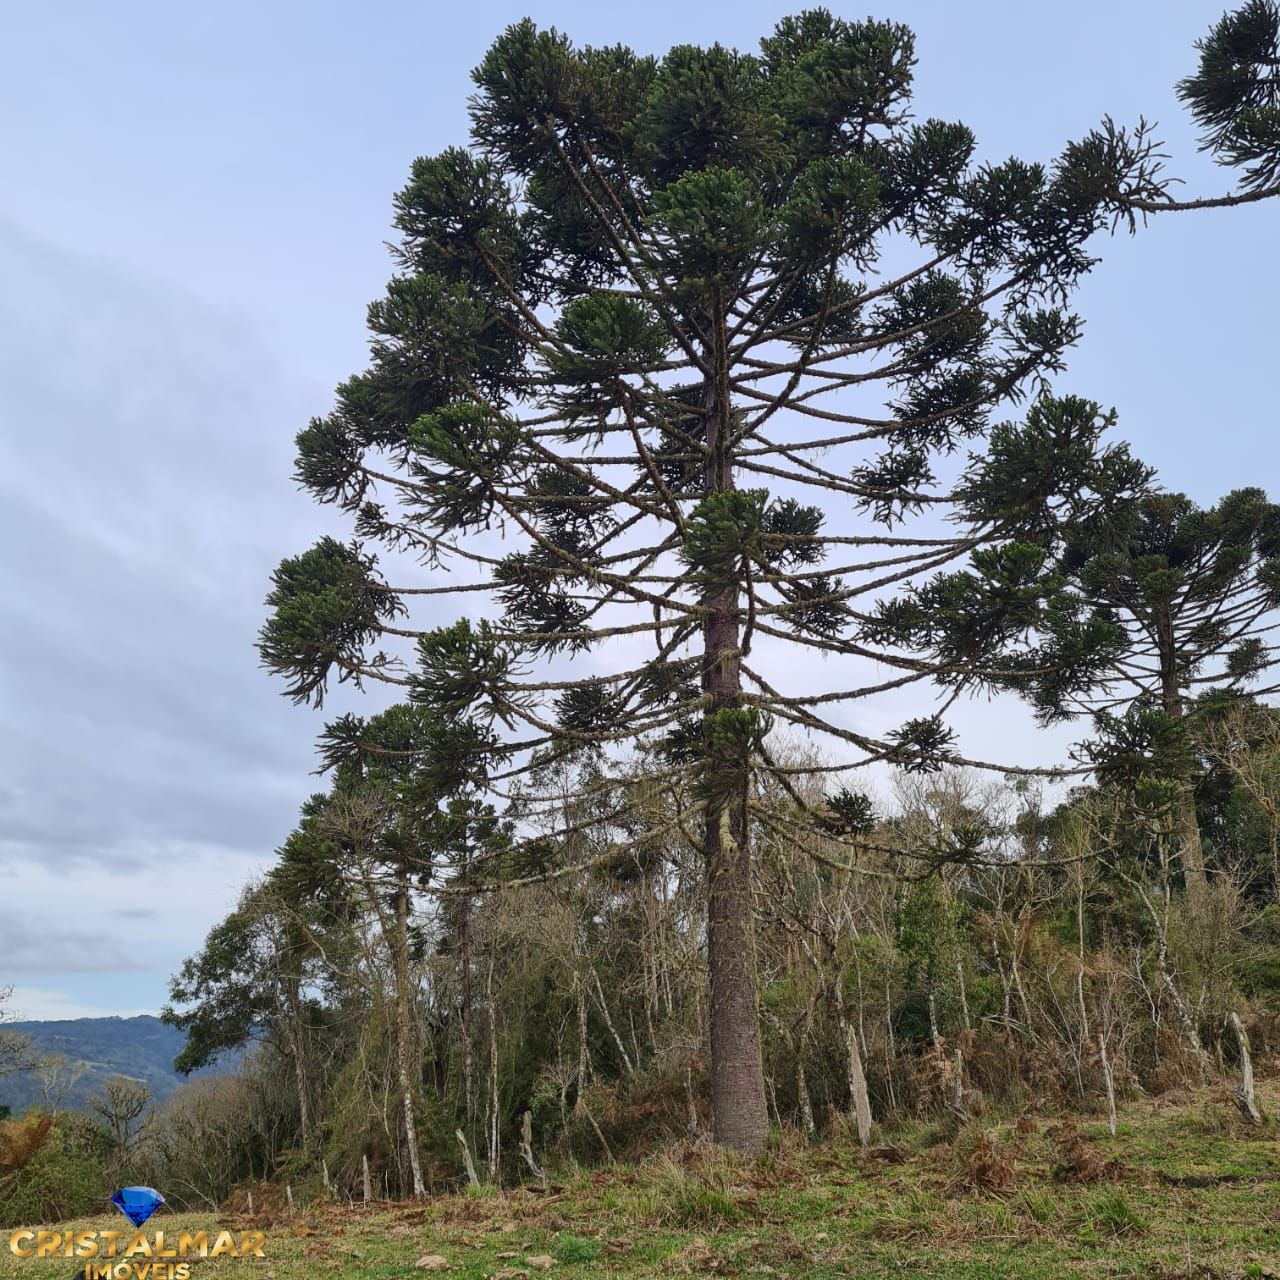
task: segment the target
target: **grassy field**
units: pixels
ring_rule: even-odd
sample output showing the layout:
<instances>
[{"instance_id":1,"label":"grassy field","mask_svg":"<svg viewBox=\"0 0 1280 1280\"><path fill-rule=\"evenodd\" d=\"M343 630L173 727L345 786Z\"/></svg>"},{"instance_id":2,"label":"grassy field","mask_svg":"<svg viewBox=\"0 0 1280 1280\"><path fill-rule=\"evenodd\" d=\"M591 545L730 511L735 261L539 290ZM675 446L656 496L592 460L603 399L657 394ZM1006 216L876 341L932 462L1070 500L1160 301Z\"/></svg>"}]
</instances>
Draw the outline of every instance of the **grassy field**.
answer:
<instances>
[{"instance_id":1,"label":"grassy field","mask_svg":"<svg viewBox=\"0 0 1280 1280\"><path fill-rule=\"evenodd\" d=\"M148 1223L171 1239L181 1229L260 1226L267 1232L266 1260L208 1260L195 1266L194 1280L283 1280L346 1272L374 1278L440 1274L459 1280L515 1280L548 1272L567 1280L661 1276L986 1278L991 1277L1280 1277L1280 1147L1280 1129L1247 1130L1221 1090L1173 1095L1125 1107L1114 1139L1101 1124L1066 1125L1052 1116L972 1120L956 1132L924 1127L893 1133L888 1145L865 1157L852 1144L828 1142L811 1148L782 1141L756 1162L736 1162L705 1149L681 1148L637 1165L569 1174L547 1188L448 1196L420 1204L349 1208L324 1204L251 1222L240 1216L162 1215ZM0 1259L0 1279L71 1275L75 1262L15 1259L6 1249ZM1268 1082L1260 1092L1270 1113L1280 1113L1280 1083ZM75 1225L103 1229L124 1224L119 1217Z\"/></svg>"}]
</instances>

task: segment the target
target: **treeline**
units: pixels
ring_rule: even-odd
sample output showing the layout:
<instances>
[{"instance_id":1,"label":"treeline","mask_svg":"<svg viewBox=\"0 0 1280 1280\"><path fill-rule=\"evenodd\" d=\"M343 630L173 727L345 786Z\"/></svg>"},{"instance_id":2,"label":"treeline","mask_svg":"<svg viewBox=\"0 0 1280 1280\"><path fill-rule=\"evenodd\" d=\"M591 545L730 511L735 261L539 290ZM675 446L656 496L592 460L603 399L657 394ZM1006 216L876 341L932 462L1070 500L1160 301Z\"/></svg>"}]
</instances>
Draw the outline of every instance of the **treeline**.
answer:
<instances>
[{"instance_id":1,"label":"treeline","mask_svg":"<svg viewBox=\"0 0 1280 1280\"><path fill-rule=\"evenodd\" d=\"M1049 806L1037 782L991 780L969 771L901 776L881 804L845 791L824 805L824 775L798 750L789 760L789 785L761 789L753 897L766 1087L772 1122L868 1142L902 1119L1035 1103L1106 1114L1117 1098L1223 1077L1238 1083L1243 1051L1263 1070L1280 1049L1280 910L1277 899L1280 716L1250 700L1206 700L1195 717L1196 804L1207 887L1189 896L1180 833L1187 820L1178 797L1149 776L1135 787L1083 788ZM341 1195L362 1196L364 1160L381 1194L406 1195L480 1180L513 1182L548 1164L619 1160L709 1129L704 865L681 826L691 798L639 767L622 783L578 766L543 776L538 797L557 796L561 826L575 827L574 871L550 876L529 867L451 875L436 887L395 871L382 847L394 818L364 791L315 797L276 867L254 887L173 984L192 1067L252 1032L262 1045L239 1079L194 1087L171 1103L173 1124L221 1122L202 1193L217 1199L241 1178L328 1179ZM609 817L618 785L643 793L642 840L631 846Z\"/></svg>"},{"instance_id":2,"label":"treeline","mask_svg":"<svg viewBox=\"0 0 1280 1280\"><path fill-rule=\"evenodd\" d=\"M83 1114L62 1108L54 1063L44 1105L0 1130L0 1215L7 1224L92 1212L120 1181L157 1184L174 1203L209 1208L246 1182L285 1181L301 1196L363 1197L366 1168L375 1196L408 1196L482 1181L511 1184L551 1168L632 1158L673 1141L709 1135L704 866L682 823L691 798L638 763L622 782L580 765L547 771L537 789L577 831L572 871L442 865L440 883L396 874L385 853L396 815L368 784L313 797L272 871L251 887L173 982L177 1007L165 1015L189 1036L180 1067L194 1070L232 1049L251 1048L234 1074L193 1081L157 1105L135 1081L109 1081ZM773 1124L873 1144L906 1119L943 1120L1029 1104L1106 1116L1118 1099L1211 1080L1233 1088L1243 1113L1242 1052L1261 1073L1280 1055L1280 713L1248 699L1210 697L1194 708L1195 805L1207 882L1203 896L1188 895L1177 800L1151 776L1135 787L1081 787L1046 803L1042 784L957 770L899 777L882 800L836 792L815 760L797 749L783 755L790 783L760 791L753 905L766 1090ZM630 846L609 817L618 785L641 795L644 839ZM33 1070L16 1036L5 1033L5 1070Z\"/></svg>"}]
</instances>

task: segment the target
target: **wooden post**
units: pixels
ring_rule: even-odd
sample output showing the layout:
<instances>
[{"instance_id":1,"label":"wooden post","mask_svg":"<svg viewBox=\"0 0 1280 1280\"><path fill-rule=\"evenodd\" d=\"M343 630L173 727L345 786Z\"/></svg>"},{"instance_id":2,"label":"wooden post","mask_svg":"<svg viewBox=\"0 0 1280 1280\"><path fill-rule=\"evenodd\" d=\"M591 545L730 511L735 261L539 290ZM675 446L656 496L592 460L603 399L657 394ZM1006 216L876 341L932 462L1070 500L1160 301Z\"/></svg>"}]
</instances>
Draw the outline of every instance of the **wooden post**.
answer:
<instances>
[{"instance_id":1,"label":"wooden post","mask_svg":"<svg viewBox=\"0 0 1280 1280\"><path fill-rule=\"evenodd\" d=\"M362 1156L363 1188L363 1198L365 1204L371 1203L372 1197L372 1184L368 1159L367 1154Z\"/></svg>"},{"instance_id":2,"label":"wooden post","mask_svg":"<svg viewBox=\"0 0 1280 1280\"><path fill-rule=\"evenodd\" d=\"M248 1216L252 1217L254 1214L254 1208L253 1195L251 1190L246 1190Z\"/></svg>"},{"instance_id":3,"label":"wooden post","mask_svg":"<svg viewBox=\"0 0 1280 1280\"><path fill-rule=\"evenodd\" d=\"M286 1198L289 1212L292 1216L295 1210L294 1201L291 1185L286 1184Z\"/></svg>"}]
</instances>

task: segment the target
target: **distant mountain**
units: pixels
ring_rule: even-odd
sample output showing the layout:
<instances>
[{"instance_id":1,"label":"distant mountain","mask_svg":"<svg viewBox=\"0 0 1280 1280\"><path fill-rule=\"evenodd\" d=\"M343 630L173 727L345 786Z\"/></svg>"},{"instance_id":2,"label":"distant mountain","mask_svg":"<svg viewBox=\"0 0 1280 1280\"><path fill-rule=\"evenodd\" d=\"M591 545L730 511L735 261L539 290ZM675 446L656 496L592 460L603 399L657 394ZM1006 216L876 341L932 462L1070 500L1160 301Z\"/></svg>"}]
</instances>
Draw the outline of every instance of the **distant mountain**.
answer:
<instances>
[{"instance_id":1,"label":"distant mountain","mask_svg":"<svg viewBox=\"0 0 1280 1280\"><path fill-rule=\"evenodd\" d=\"M148 1014L129 1018L109 1017L4 1023L4 1029L22 1033L38 1053L58 1054L83 1067L83 1072L65 1099L64 1106L82 1108L109 1076L126 1076L146 1084L157 1099L170 1095L185 1081L173 1070L173 1062L185 1044L185 1034ZM0 1078L0 1106L7 1105L15 1115L43 1098L40 1080L33 1072ZM195 1074L225 1073L237 1064L229 1061L212 1070Z\"/></svg>"}]
</instances>

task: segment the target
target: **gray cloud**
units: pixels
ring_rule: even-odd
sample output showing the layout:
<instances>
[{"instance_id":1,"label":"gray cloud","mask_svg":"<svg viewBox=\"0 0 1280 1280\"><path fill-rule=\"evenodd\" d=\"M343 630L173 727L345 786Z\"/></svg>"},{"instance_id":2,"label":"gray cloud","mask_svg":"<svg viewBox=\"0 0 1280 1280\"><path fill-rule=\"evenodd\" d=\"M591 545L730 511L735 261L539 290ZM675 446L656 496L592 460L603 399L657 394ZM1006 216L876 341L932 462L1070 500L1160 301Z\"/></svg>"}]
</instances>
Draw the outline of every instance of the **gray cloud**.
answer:
<instances>
[{"instance_id":1,"label":"gray cloud","mask_svg":"<svg viewBox=\"0 0 1280 1280\"><path fill-rule=\"evenodd\" d=\"M29 911L0 909L0 973L16 976L83 973L90 973L102 970L143 971L149 964L130 947L129 940L120 933L73 922L60 924L36 903Z\"/></svg>"},{"instance_id":2,"label":"gray cloud","mask_svg":"<svg viewBox=\"0 0 1280 1280\"><path fill-rule=\"evenodd\" d=\"M97 873L135 879L142 902L148 873L188 859L222 861L239 876L247 858L269 859L314 780L311 741L320 721L289 706L257 664L253 644L271 567L315 536L316 510L289 487L291 429L316 391L287 385L248 331L196 301L66 252L0 220L0 517L0 597L5 605L0 637L0 894L14 904L33 875ZM167 974L182 957L175 946L140 963L89 915L78 925L47 896L0 916L0 974L151 968ZM236 887L205 881L200 920L215 916ZM128 908L134 920L164 907Z\"/></svg>"}]
</instances>

